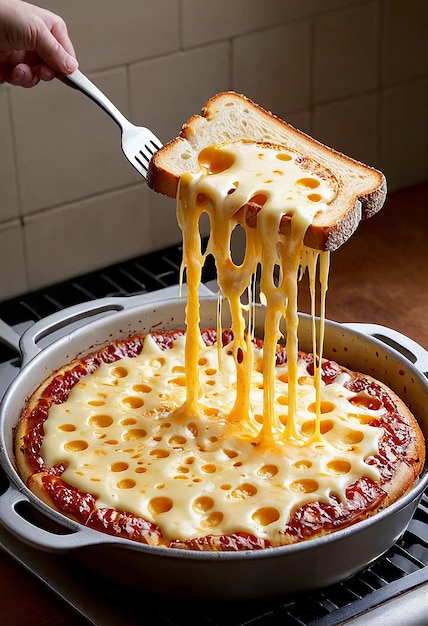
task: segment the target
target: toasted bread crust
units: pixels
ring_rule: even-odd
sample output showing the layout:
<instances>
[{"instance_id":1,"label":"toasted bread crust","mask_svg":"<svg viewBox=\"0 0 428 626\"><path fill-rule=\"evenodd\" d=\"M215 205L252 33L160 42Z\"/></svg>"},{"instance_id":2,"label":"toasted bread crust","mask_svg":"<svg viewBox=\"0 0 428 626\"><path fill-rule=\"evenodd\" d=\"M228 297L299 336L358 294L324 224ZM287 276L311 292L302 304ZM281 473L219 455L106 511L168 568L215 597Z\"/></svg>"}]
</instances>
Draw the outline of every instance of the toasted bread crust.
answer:
<instances>
[{"instance_id":1,"label":"toasted bread crust","mask_svg":"<svg viewBox=\"0 0 428 626\"><path fill-rule=\"evenodd\" d=\"M297 152L330 170L338 180L338 191L325 215L318 215L309 227L305 237L305 244L309 247L322 250L335 250L351 236L361 220L372 216L381 209L385 200L387 187L384 175L376 169L363 164L324 145L288 124L246 97L233 92L223 92L210 99L203 107L200 114L192 116L183 126L179 136L168 143L155 154L150 163L147 182L153 190L170 197L176 197L179 179L184 172L199 170L197 157L202 147L245 139L252 141L282 145Z\"/></svg>"}]
</instances>

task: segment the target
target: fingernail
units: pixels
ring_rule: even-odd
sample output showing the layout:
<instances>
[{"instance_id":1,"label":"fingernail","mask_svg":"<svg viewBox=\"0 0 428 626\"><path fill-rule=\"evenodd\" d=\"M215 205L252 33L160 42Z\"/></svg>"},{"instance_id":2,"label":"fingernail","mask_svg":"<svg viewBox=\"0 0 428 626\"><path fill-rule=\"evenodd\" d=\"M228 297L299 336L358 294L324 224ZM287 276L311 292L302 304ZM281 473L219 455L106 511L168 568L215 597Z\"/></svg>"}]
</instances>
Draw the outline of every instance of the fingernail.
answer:
<instances>
[{"instance_id":1,"label":"fingernail","mask_svg":"<svg viewBox=\"0 0 428 626\"><path fill-rule=\"evenodd\" d=\"M66 68L69 72L71 72L75 71L78 67L78 63L77 61L74 57L68 56L65 62Z\"/></svg>"},{"instance_id":2,"label":"fingernail","mask_svg":"<svg viewBox=\"0 0 428 626\"><path fill-rule=\"evenodd\" d=\"M16 69L15 67L15 70L13 74L13 82L18 85L22 84L24 82L25 78L25 72L21 69Z\"/></svg>"}]
</instances>

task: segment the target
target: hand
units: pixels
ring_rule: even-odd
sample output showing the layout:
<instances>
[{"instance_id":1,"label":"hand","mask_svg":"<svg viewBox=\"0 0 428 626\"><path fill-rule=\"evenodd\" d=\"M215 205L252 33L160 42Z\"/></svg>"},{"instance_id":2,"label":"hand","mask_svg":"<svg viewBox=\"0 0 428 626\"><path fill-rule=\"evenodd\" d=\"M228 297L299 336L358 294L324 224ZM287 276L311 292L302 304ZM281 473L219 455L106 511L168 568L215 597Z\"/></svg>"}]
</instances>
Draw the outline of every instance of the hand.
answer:
<instances>
[{"instance_id":1,"label":"hand","mask_svg":"<svg viewBox=\"0 0 428 626\"><path fill-rule=\"evenodd\" d=\"M47 10L35 6L22 0L0 0L0 83L5 82L24 87L33 87L41 80L50 81L58 74L68 74L74 71L78 66L73 46L67 32L67 26L62 18Z\"/></svg>"}]
</instances>

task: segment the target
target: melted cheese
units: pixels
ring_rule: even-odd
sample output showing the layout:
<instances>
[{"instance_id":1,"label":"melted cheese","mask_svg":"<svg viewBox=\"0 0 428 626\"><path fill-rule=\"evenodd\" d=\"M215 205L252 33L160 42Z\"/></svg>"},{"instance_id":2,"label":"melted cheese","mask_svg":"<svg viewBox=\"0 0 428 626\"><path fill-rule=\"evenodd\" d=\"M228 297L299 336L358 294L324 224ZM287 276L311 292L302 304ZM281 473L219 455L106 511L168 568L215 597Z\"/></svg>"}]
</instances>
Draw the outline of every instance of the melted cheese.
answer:
<instances>
[{"instance_id":1,"label":"melted cheese","mask_svg":"<svg viewBox=\"0 0 428 626\"><path fill-rule=\"evenodd\" d=\"M197 358L199 312L198 291L204 257L201 253L199 221L203 212L209 213L211 235L206 253L214 255L220 290L229 303L234 337L233 349L237 366L237 391L235 404L230 415L230 420L240 424L243 431L251 429L249 390L252 369L250 344L251 334L245 335L246 322L242 305L242 298L259 264L261 269L261 288L266 308L266 317L264 331L264 394L263 421L260 437L282 437L297 440L299 436L295 427L298 330L297 295L298 276L307 252L303 243L306 230L317 214L326 210L335 193L335 181L330 172L320 166L308 168L308 162L298 154L256 143L238 142L204 149L199 156L200 171L185 174L181 177L177 208L177 218L183 233L184 264L188 283L186 364L192 381L189 385L185 410L195 413L199 392ZM283 318L286 326L290 384L288 411L289 418L285 430L275 417L272 394L276 344L281 339L280 324ZM242 264L238 266L232 261L230 245L232 230L241 223L246 231L246 253ZM284 215L288 221L288 233L281 233ZM327 283L324 259L323 285ZM256 228L254 210L258 210Z\"/></svg>"},{"instance_id":2,"label":"melted cheese","mask_svg":"<svg viewBox=\"0 0 428 626\"><path fill-rule=\"evenodd\" d=\"M159 525L166 539L185 540L210 534L227 534L243 531L280 545L287 522L295 510L309 501L328 502L332 494L343 500L346 488L362 475L378 480L377 470L365 460L377 453L380 430L367 424L381 412L353 406L349 399L352 394L344 387L348 375L342 373L331 385L323 385L320 365L310 377L304 361L298 360L297 284L301 272L308 270L314 304L318 269L321 288L320 329L313 328L315 362L321 363L329 255L304 248L305 232L317 214L326 210L335 193L335 178L320 166L309 166L305 159L291 152L251 143L238 142L204 149L199 156L200 171L182 175L177 201L177 217L183 233L183 268L187 279L186 336L178 339L171 350L162 351L148 335L140 356L100 367L95 373L76 384L65 403L50 407L41 453L48 466L65 462L64 481L96 496L98 505L129 511ZM207 253L215 257L220 290L229 307L232 321L233 343L206 347L200 336L198 290ZM261 298L266 307L263 350L253 347L253 306L242 304L259 265L261 269ZM246 253L241 266L232 262L230 246L232 231L239 223L246 231ZM207 251L202 254L199 222L203 212L209 215L211 233ZM275 367L275 353L285 323L288 365ZM222 301L220 297L218 331L220 337Z\"/></svg>"},{"instance_id":3,"label":"melted cheese","mask_svg":"<svg viewBox=\"0 0 428 626\"><path fill-rule=\"evenodd\" d=\"M354 406L348 399L354 395L343 386L348 376L342 373L332 385L322 386L322 441L310 440L315 428L315 387L303 361L298 362L297 407L295 430L307 445L297 445L284 439L267 439L255 446L251 440L230 432L229 414L234 405L236 390L236 367L228 346L221 348L222 370L218 366L217 346L198 345L201 395L198 405L198 414L185 416L179 411L186 398L186 378L184 356L184 337L177 339L172 349L163 352L148 335L140 356L106 364L74 386L66 403L50 407L41 453L47 464L67 463L63 479L83 491L95 494L98 506L106 506L134 513L161 526L165 538L184 540L212 533L223 534L244 531L280 544L281 535L292 512L304 503L318 500L327 502L332 493L343 499L346 488L360 476L378 479L377 470L364 460L377 452L380 429L367 425L368 421L381 417L381 411ZM260 427L263 417L263 376L258 366L263 358L263 350L253 349L254 368L250 389L250 404L255 426ZM280 423L287 420L287 366L277 366L274 377L274 418Z\"/></svg>"}]
</instances>

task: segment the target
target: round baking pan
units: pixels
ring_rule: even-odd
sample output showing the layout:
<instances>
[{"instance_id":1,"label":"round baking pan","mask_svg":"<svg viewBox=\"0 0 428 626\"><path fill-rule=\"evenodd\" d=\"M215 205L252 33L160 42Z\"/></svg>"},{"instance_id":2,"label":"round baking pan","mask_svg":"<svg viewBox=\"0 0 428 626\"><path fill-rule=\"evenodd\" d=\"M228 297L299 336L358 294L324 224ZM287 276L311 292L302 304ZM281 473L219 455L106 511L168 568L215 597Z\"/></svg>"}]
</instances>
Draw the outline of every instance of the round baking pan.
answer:
<instances>
[{"instance_id":1,"label":"round baking pan","mask_svg":"<svg viewBox=\"0 0 428 626\"><path fill-rule=\"evenodd\" d=\"M149 590L189 596L224 599L257 599L317 589L342 580L358 571L388 550L405 530L428 483L427 467L410 491L389 507L369 518L325 536L296 544L254 551L232 552L203 552L153 547L98 532L71 520L47 506L26 487L16 470L13 445L13 432L27 399L49 375L78 356L83 356L117 339L122 339L134 333L146 333L152 330L185 328L185 300L177 299L138 305L138 297L128 298L108 298L72 307L38 322L22 335L20 344L23 366L3 398L0 408L0 460L10 482L9 488L0 498L0 522L23 541L40 550L69 553L95 570L124 582ZM345 325L326 321L324 355L351 369L371 375L391 387L412 410L426 438L428 434L428 381L424 372L428 370L428 353L419 345L387 328L369 325ZM216 327L217 298L202 298L200 305L201 327ZM306 351L312 350L312 322L310 317L302 314L299 319L299 348ZM259 306L256 317L256 335L263 338L264 307Z\"/></svg>"}]
</instances>

